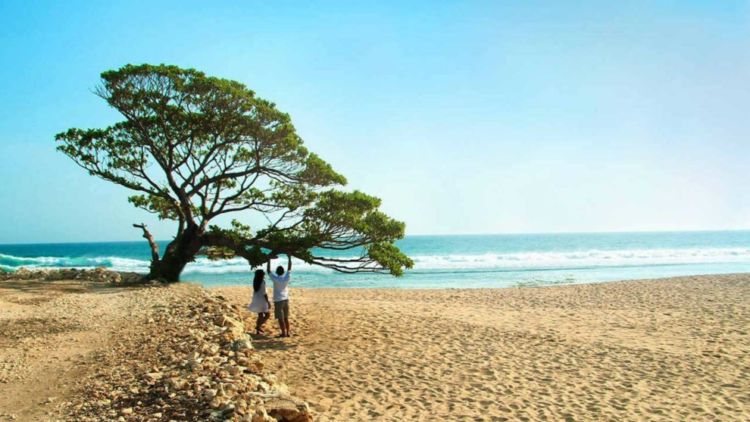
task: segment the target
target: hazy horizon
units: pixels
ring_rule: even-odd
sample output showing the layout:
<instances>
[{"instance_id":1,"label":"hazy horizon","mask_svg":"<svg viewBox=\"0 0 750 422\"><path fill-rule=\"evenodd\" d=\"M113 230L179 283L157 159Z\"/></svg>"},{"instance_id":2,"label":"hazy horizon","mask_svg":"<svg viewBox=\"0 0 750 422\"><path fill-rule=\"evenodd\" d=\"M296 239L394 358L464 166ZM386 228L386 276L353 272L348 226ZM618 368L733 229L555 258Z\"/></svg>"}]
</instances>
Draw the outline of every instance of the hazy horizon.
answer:
<instances>
[{"instance_id":1,"label":"hazy horizon","mask_svg":"<svg viewBox=\"0 0 750 422\"><path fill-rule=\"evenodd\" d=\"M289 114L305 144L349 179L349 187L383 198L383 211L407 224L407 235L520 234L750 230L750 171L750 123L745 115L750 106L750 3L744 1L710 2L630 2L626 4L576 3L408 2L294 4L166 2L150 5L148 15L137 2L5 2L0 5L0 75L4 86L0 106L0 199L0 244L127 241L143 240L131 224L146 222L158 239L171 239L175 225L132 207L126 199L130 191L90 176L55 149L54 135L71 127L103 127L122 119L92 92L101 72L131 63L164 63L196 68L214 76L238 80ZM263 219L239 217L257 228Z\"/></svg>"}]
</instances>

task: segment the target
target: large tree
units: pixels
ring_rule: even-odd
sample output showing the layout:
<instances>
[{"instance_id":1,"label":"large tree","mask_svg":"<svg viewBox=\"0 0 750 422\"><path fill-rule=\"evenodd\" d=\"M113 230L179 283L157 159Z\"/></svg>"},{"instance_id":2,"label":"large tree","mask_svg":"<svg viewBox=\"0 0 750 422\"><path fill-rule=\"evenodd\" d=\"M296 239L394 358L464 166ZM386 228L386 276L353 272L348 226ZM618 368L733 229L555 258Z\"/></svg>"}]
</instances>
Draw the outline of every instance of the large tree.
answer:
<instances>
[{"instance_id":1,"label":"large tree","mask_svg":"<svg viewBox=\"0 0 750 422\"><path fill-rule=\"evenodd\" d=\"M102 82L94 92L123 116L124 120L102 129L71 129L56 136L60 150L91 174L134 191L129 202L164 219L176 221L176 234L162 253L144 224L139 225L152 250L151 278L177 282L184 267L198 254L208 251L213 257L241 256L252 266L260 265L276 254L285 253L308 262L343 272L388 272L398 276L413 263L393 243L404 236L404 224L379 211L380 200L358 191L344 191L335 189L346 184L346 179L334 171L329 164L305 148L288 116L239 82L207 76L199 71L170 65L129 65L101 74ZM253 229L237 220L224 228L208 223L220 216L232 213L242 216L252 212L263 214L268 224Z\"/></svg>"}]
</instances>

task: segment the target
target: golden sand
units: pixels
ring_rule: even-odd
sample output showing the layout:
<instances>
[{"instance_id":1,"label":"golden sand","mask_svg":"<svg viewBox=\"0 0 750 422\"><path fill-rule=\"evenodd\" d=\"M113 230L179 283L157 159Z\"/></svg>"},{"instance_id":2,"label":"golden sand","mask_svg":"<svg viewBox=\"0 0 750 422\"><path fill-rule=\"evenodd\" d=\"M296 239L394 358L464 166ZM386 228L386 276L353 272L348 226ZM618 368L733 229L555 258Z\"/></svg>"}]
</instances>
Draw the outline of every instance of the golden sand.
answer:
<instances>
[{"instance_id":1,"label":"golden sand","mask_svg":"<svg viewBox=\"0 0 750 422\"><path fill-rule=\"evenodd\" d=\"M292 330L295 335L292 339L259 338L255 343L265 361L295 393L318 408L320 420L750 420L750 275L725 275L532 288L441 290L361 289L293 289L291 293ZM235 287L216 289L238 304L247 302L251 288ZM266 325L276 331L274 320Z\"/></svg>"}]
</instances>

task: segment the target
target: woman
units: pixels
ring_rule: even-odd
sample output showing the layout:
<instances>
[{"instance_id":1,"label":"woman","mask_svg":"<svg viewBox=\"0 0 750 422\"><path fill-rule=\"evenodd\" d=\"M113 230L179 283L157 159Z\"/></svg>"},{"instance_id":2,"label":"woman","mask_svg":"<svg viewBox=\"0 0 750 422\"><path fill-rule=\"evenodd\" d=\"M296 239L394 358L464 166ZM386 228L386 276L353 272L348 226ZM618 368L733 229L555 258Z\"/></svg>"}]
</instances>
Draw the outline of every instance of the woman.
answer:
<instances>
[{"instance_id":1,"label":"woman","mask_svg":"<svg viewBox=\"0 0 750 422\"><path fill-rule=\"evenodd\" d=\"M266 335L262 328L263 324L270 318L270 302L266 290L266 284L264 278L265 272L259 268L255 273L253 281L253 293L252 300L248 308L252 312L258 313L258 316L256 324L256 335Z\"/></svg>"}]
</instances>

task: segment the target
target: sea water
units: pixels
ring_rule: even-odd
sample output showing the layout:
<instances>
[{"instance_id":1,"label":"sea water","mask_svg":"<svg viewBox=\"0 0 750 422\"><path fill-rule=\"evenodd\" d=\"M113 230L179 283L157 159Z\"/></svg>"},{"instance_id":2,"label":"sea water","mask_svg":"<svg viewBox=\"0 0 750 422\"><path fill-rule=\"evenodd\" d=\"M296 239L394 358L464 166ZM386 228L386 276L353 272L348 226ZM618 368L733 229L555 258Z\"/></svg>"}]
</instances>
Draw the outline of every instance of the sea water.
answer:
<instances>
[{"instance_id":1,"label":"sea water","mask_svg":"<svg viewBox=\"0 0 750 422\"><path fill-rule=\"evenodd\" d=\"M466 288L564 284L664 277L684 275L750 272L750 231L719 231L715 232L655 232L631 233L539 234L421 236L408 236L397 245L414 260L415 266L399 278L381 274L343 274L297 261L293 262L293 284L302 287L388 287L411 288ZM145 241L129 242L0 245L0 267L8 272L20 268L82 268L105 267L121 271L148 272L150 251ZM245 284L250 282L252 269L241 259L214 261L199 256L183 273L182 278L209 286ZM286 265L286 260L272 263ZM162 250L166 243L160 241Z\"/></svg>"}]
</instances>

